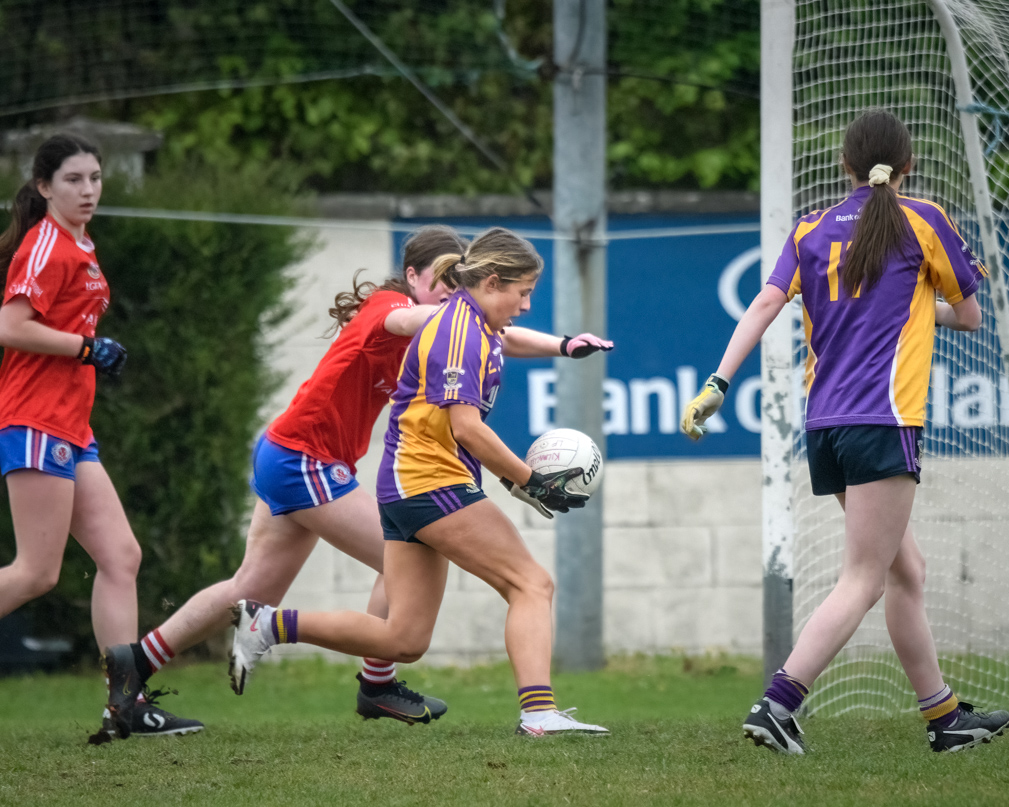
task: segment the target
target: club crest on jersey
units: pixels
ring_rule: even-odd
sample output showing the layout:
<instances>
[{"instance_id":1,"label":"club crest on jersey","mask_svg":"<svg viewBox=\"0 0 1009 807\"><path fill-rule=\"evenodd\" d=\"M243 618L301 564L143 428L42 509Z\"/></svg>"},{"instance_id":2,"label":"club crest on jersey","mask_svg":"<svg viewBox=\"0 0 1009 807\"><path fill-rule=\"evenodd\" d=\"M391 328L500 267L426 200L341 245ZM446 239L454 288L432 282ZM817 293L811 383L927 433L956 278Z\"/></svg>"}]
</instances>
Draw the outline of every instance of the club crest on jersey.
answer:
<instances>
[{"instance_id":1,"label":"club crest on jersey","mask_svg":"<svg viewBox=\"0 0 1009 807\"><path fill-rule=\"evenodd\" d=\"M445 377L444 390L449 391L457 390L461 387L460 380L460 376L465 374L465 369L449 367L442 371Z\"/></svg>"},{"instance_id":2,"label":"club crest on jersey","mask_svg":"<svg viewBox=\"0 0 1009 807\"><path fill-rule=\"evenodd\" d=\"M71 448L67 442L61 441L52 446L51 454L54 461L61 467L66 465L72 457Z\"/></svg>"},{"instance_id":3,"label":"club crest on jersey","mask_svg":"<svg viewBox=\"0 0 1009 807\"><path fill-rule=\"evenodd\" d=\"M338 462L331 466L330 473L331 478L337 483L341 485L345 485L349 483L353 477L348 466L342 463Z\"/></svg>"},{"instance_id":4,"label":"club crest on jersey","mask_svg":"<svg viewBox=\"0 0 1009 807\"><path fill-rule=\"evenodd\" d=\"M87 270L88 273L91 277L96 279L100 277L100 269L98 264L92 262L89 266Z\"/></svg>"}]
</instances>

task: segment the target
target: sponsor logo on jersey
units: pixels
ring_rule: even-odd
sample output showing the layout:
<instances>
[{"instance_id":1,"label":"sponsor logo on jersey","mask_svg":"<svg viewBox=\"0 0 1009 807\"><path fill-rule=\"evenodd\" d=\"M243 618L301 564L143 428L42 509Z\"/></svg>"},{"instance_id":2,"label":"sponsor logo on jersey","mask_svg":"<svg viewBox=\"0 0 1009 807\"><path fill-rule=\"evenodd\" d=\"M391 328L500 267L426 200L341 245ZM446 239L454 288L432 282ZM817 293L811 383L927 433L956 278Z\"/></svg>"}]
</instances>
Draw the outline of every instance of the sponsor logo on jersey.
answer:
<instances>
[{"instance_id":1,"label":"sponsor logo on jersey","mask_svg":"<svg viewBox=\"0 0 1009 807\"><path fill-rule=\"evenodd\" d=\"M104 287L104 283L98 279L94 281L87 281L85 284L85 289L88 291L101 291Z\"/></svg>"},{"instance_id":2,"label":"sponsor logo on jersey","mask_svg":"<svg viewBox=\"0 0 1009 807\"><path fill-rule=\"evenodd\" d=\"M51 450L51 454L54 461L61 467L66 465L72 457L71 449L68 443L64 441L60 441L53 446Z\"/></svg>"},{"instance_id":3,"label":"sponsor logo on jersey","mask_svg":"<svg viewBox=\"0 0 1009 807\"><path fill-rule=\"evenodd\" d=\"M88 274L93 278L97 279L101 275L99 266L95 263L92 262L89 266L87 270Z\"/></svg>"},{"instance_id":4,"label":"sponsor logo on jersey","mask_svg":"<svg viewBox=\"0 0 1009 807\"><path fill-rule=\"evenodd\" d=\"M445 378L444 389L448 391L458 390L461 386L460 381L460 376L465 374L465 369L461 368L448 367L443 370Z\"/></svg>"},{"instance_id":5,"label":"sponsor logo on jersey","mask_svg":"<svg viewBox=\"0 0 1009 807\"><path fill-rule=\"evenodd\" d=\"M348 466L339 462L332 465L330 471L331 478L340 485L345 485L349 483L353 477Z\"/></svg>"}]
</instances>

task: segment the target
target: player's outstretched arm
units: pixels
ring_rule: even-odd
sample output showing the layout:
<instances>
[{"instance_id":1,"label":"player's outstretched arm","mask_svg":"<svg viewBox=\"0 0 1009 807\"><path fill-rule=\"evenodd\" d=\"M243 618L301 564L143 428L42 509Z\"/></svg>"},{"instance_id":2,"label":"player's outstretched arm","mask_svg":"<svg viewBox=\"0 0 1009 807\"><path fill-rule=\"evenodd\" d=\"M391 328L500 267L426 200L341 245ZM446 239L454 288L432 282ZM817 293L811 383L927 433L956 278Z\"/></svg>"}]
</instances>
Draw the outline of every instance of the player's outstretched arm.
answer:
<instances>
[{"instance_id":1,"label":"player's outstretched arm","mask_svg":"<svg viewBox=\"0 0 1009 807\"><path fill-rule=\"evenodd\" d=\"M502 330L503 352L505 356L516 358L545 358L561 356L573 358L583 358L596 352L613 350L613 342L588 333L572 337L561 337L517 326L509 326Z\"/></svg>"},{"instance_id":2,"label":"player's outstretched arm","mask_svg":"<svg viewBox=\"0 0 1009 807\"><path fill-rule=\"evenodd\" d=\"M680 429L692 439L700 439L707 431L705 423L721 406L730 381L743 362L759 342L767 328L787 303L787 295L773 284L764 286L747 309L735 329L716 372L709 377L703 389L685 408Z\"/></svg>"},{"instance_id":3,"label":"player's outstretched arm","mask_svg":"<svg viewBox=\"0 0 1009 807\"><path fill-rule=\"evenodd\" d=\"M412 307L395 309L387 315L384 325L387 332L400 336L413 336L440 307L435 305L416 305Z\"/></svg>"}]
</instances>

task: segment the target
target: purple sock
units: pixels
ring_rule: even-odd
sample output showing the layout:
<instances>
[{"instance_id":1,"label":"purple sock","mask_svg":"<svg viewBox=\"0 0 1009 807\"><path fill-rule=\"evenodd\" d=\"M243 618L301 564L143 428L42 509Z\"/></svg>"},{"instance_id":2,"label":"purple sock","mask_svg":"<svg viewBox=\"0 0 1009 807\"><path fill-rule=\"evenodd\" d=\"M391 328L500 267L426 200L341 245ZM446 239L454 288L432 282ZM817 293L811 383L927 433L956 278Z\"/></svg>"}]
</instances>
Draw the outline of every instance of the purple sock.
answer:
<instances>
[{"instance_id":1,"label":"purple sock","mask_svg":"<svg viewBox=\"0 0 1009 807\"><path fill-rule=\"evenodd\" d=\"M277 610L272 614L271 625L275 640L279 643L297 643L298 639L298 628L297 624L298 616L298 611L293 609Z\"/></svg>"},{"instance_id":2,"label":"purple sock","mask_svg":"<svg viewBox=\"0 0 1009 807\"><path fill-rule=\"evenodd\" d=\"M808 692L808 688L798 680L788 675L782 667L774 674L771 684L765 692L765 697L785 707L788 711L793 713L799 709Z\"/></svg>"}]
</instances>

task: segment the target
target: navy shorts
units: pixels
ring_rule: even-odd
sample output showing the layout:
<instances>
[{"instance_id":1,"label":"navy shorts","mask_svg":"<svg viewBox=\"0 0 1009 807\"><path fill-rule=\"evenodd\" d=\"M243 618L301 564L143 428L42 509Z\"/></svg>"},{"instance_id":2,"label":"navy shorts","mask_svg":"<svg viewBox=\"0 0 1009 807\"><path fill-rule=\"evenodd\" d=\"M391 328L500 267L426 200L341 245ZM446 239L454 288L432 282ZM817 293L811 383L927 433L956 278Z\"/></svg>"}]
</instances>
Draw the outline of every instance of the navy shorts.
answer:
<instances>
[{"instance_id":1,"label":"navy shorts","mask_svg":"<svg viewBox=\"0 0 1009 807\"><path fill-rule=\"evenodd\" d=\"M814 430L806 432L808 461L813 495L830 495L844 492L847 486L863 484L903 474L911 474L920 484L921 456L923 441L922 428L879 425L853 425Z\"/></svg>"},{"instance_id":2,"label":"navy shorts","mask_svg":"<svg viewBox=\"0 0 1009 807\"><path fill-rule=\"evenodd\" d=\"M11 426L0 430L0 474L5 475L12 471L24 469L34 469L50 475L75 480L76 476L76 465L81 462L99 462L98 445L93 439L89 445L83 448L34 428L21 426Z\"/></svg>"},{"instance_id":3,"label":"navy shorts","mask_svg":"<svg viewBox=\"0 0 1009 807\"><path fill-rule=\"evenodd\" d=\"M413 543L424 543L416 538L416 533L424 527L472 504L486 498L486 494L475 484L458 484L437 489L411 497L379 505L382 526L385 540Z\"/></svg>"},{"instance_id":4,"label":"navy shorts","mask_svg":"<svg viewBox=\"0 0 1009 807\"><path fill-rule=\"evenodd\" d=\"M326 463L301 452L295 451L274 443L264 434L258 440L253 453L253 473L250 483L253 490L270 508L272 515L281 515L321 505L340 498L360 486L347 464L342 462Z\"/></svg>"}]
</instances>

